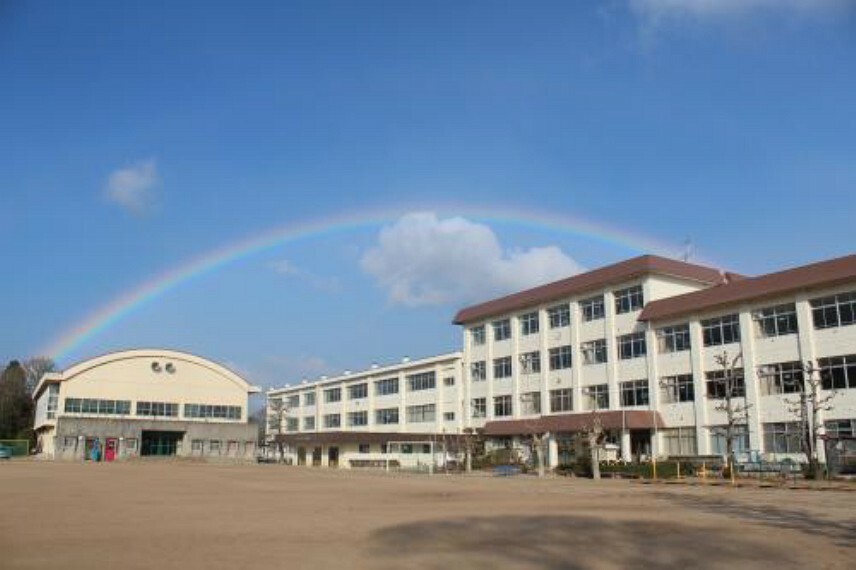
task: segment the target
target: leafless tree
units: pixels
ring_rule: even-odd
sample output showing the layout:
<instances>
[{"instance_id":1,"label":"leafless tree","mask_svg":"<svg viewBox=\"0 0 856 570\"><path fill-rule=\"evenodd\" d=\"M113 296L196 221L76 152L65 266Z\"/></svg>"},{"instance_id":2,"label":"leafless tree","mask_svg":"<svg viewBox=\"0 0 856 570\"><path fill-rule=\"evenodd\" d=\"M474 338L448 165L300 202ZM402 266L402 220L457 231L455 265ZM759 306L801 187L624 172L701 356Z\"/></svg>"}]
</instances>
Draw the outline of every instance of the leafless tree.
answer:
<instances>
[{"instance_id":1,"label":"leafless tree","mask_svg":"<svg viewBox=\"0 0 856 570\"><path fill-rule=\"evenodd\" d=\"M55 371L55 364L53 360L48 357L42 356L39 356L28 359L23 363L23 367L26 373L26 385L28 393L32 395L41 378L44 374Z\"/></svg>"},{"instance_id":2,"label":"leafless tree","mask_svg":"<svg viewBox=\"0 0 856 570\"><path fill-rule=\"evenodd\" d=\"M800 435L800 441L802 449L809 463L809 471L814 478L818 478L822 475L820 465L817 443L821 427L820 412L832 410L831 402L839 394L833 389L822 395L823 383L820 369L815 367L810 360L802 364L802 375L789 379L790 385L798 389L798 398L786 398L785 401L790 412L796 416L801 426Z\"/></svg>"},{"instance_id":3,"label":"leafless tree","mask_svg":"<svg viewBox=\"0 0 856 570\"><path fill-rule=\"evenodd\" d=\"M267 419L269 431L274 433L274 440L277 447L278 457L278 461L283 462L285 458L285 453L284 444L281 437L285 430L284 424L290 412L290 408L283 398L269 398L267 405Z\"/></svg>"},{"instance_id":4,"label":"leafless tree","mask_svg":"<svg viewBox=\"0 0 856 570\"><path fill-rule=\"evenodd\" d=\"M597 480L601 479L600 467L599 465L601 448L605 439L605 433L602 426L602 421L599 411L596 407L592 411L589 420L584 427L584 434L589 447L592 475L593 479Z\"/></svg>"},{"instance_id":5,"label":"leafless tree","mask_svg":"<svg viewBox=\"0 0 856 570\"><path fill-rule=\"evenodd\" d=\"M734 472L735 447L734 443L738 434L738 427L748 425L750 405L745 401L745 383L743 374L737 372L737 363L742 361L742 352L731 358L726 350L714 356L714 361L721 369L723 373L722 384L723 389L713 396L720 398L714 409L726 414L726 424L724 430L724 434L726 442L726 460L729 473L733 480Z\"/></svg>"},{"instance_id":6,"label":"leafless tree","mask_svg":"<svg viewBox=\"0 0 856 570\"><path fill-rule=\"evenodd\" d=\"M546 473L546 465L547 445L550 435L549 431L544 431L538 420L541 416L537 419L524 421L524 431L527 435L529 439L529 445L531 452L535 457L538 477L543 478ZM532 394L523 394L520 396L521 402L524 406L528 404L532 412L540 414L540 392L536 396Z\"/></svg>"}]
</instances>

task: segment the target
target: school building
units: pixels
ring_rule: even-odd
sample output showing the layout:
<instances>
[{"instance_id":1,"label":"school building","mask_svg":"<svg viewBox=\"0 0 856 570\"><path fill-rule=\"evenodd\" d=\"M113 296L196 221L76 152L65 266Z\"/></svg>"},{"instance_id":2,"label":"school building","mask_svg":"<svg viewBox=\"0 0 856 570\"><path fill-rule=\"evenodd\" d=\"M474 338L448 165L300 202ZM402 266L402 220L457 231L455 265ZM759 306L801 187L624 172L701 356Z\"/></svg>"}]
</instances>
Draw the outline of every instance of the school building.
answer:
<instances>
[{"instance_id":1,"label":"school building","mask_svg":"<svg viewBox=\"0 0 856 570\"><path fill-rule=\"evenodd\" d=\"M213 361L187 353L169 350L146 349L115 352L78 363L61 372L45 374L33 394L36 401L35 427L38 451L47 458L112 461L142 456L172 456L245 459L255 457L258 426L248 421L248 395L260 392L234 372Z\"/></svg>"}]
</instances>

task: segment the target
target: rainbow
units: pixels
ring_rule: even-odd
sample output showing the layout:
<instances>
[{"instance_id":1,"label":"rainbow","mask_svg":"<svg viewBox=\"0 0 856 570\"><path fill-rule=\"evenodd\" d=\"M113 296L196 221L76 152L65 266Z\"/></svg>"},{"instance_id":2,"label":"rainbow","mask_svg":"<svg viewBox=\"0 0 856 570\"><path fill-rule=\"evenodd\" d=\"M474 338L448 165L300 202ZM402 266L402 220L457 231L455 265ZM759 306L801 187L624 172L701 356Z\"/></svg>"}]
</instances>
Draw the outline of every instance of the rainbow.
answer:
<instances>
[{"instance_id":1,"label":"rainbow","mask_svg":"<svg viewBox=\"0 0 856 570\"><path fill-rule=\"evenodd\" d=\"M160 274L119 295L64 332L40 352L60 363L89 340L104 332L133 312L154 301L180 285L217 271L228 265L279 246L326 234L380 226L391 223L407 212L418 211L433 211L442 216L464 216L475 221L486 223L508 224L582 236L634 251L673 256L677 248L674 244L668 245L653 238L602 223L563 214L530 210L526 211L466 205L453 205L440 208L391 209L341 213L320 219L291 223L209 251L171 268Z\"/></svg>"}]
</instances>

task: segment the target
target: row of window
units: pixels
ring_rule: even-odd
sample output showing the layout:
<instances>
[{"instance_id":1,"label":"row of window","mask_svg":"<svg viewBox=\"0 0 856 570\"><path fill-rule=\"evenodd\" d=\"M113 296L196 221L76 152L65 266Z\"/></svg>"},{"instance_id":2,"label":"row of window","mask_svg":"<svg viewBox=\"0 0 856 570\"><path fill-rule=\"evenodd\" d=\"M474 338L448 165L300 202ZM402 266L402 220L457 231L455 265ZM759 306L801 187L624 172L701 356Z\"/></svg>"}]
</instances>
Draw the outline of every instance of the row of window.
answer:
<instances>
[{"instance_id":1,"label":"row of window","mask_svg":"<svg viewBox=\"0 0 856 570\"><path fill-rule=\"evenodd\" d=\"M414 392L432 389L436 388L436 375L434 371L407 375L405 379L408 391ZM388 378L375 381L374 386L375 396L395 395L399 393L399 378ZM347 386L347 395L349 400L356 400L368 398L368 382ZM335 403L342 401L342 387L334 387L323 390L323 398L325 403ZM303 393L305 406L315 405L315 392ZM289 407L299 407L299 395L292 395L285 400ZM451 387L455 385L455 379L452 375L443 379L444 386Z\"/></svg>"},{"instance_id":2,"label":"row of window","mask_svg":"<svg viewBox=\"0 0 856 570\"><path fill-rule=\"evenodd\" d=\"M131 415L131 402L127 400L115 400L80 398L66 398L64 409L66 413L92 414L103 415ZM235 406L197 404L184 404L184 418L205 419L212 418L241 420L241 406ZM136 415L148 417L178 417L179 407L178 403L152 402L136 401Z\"/></svg>"},{"instance_id":3,"label":"row of window","mask_svg":"<svg viewBox=\"0 0 856 570\"><path fill-rule=\"evenodd\" d=\"M820 329L856 324L856 291L810 300L814 327ZM752 317L757 337L762 338L796 334L798 329L795 303L787 303L752 311ZM739 314L731 314L701 321L704 346L718 346L740 341ZM662 353L690 350L689 324L661 328L657 331L659 350ZM629 312L641 308L643 304L641 286L616 292L616 313ZM563 304L547 309L550 328L567 327L570 322L569 304ZM603 296L596 298L580 301L581 313L585 321L603 318ZM518 317L521 335L525 336L539 332L539 313L535 311ZM510 318L491 322L494 342L511 338ZM486 341L484 325L469 329L473 345L481 345Z\"/></svg>"},{"instance_id":4,"label":"row of window","mask_svg":"<svg viewBox=\"0 0 856 570\"><path fill-rule=\"evenodd\" d=\"M430 423L436 421L436 404L406 406L406 423ZM394 408L375 409L375 423L381 425L394 425L399 423L399 408ZM348 412L346 417L348 427L359 427L368 425L368 411ZM341 427L341 414L325 414L322 418L323 426L328 429ZM304 421L304 429L309 430L315 429L314 418L306 417ZM443 421L455 421L455 412L447 412L443 414ZM288 431L297 431L297 424L288 424Z\"/></svg>"},{"instance_id":5,"label":"row of window","mask_svg":"<svg viewBox=\"0 0 856 570\"><path fill-rule=\"evenodd\" d=\"M615 310L616 314L621 314L641 310L644 304L642 286L634 286L614 292ZM604 297L599 295L578 302L582 320L587 322L604 318L605 314ZM548 324L551 329L566 327L570 325L570 303L563 303L547 309ZM538 311L518 315L521 336L536 334L540 331L540 315ZM493 340L497 342L510 339L512 334L511 327L511 320L507 318L493 321L491 325ZM470 336L472 344L476 346L486 344L486 329L484 325L470 328Z\"/></svg>"}]
</instances>

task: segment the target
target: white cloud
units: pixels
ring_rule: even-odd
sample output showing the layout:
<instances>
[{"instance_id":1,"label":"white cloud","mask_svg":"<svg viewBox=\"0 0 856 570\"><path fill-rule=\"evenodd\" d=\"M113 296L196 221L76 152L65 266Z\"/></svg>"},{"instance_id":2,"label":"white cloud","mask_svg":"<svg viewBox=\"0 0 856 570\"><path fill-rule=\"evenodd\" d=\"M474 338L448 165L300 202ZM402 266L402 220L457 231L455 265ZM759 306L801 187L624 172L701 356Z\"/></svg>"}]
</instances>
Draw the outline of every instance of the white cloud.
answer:
<instances>
[{"instance_id":1,"label":"white cloud","mask_svg":"<svg viewBox=\"0 0 856 570\"><path fill-rule=\"evenodd\" d=\"M147 213L153 205L154 199L154 188L158 181L158 175L155 161L151 159L138 162L128 167L116 170L109 175L107 182L105 193L107 199L134 214L139 215Z\"/></svg>"},{"instance_id":2,"label":"white cloud","mask_svg":"<svg viewBox=\"0 0 856 570\"><path fill-rule=\"evenodd\" d=\"M715 19L731 18L765 10L782 13L787 12L809 15L813 13L822 14L841 10L852 4L852 0L629 0L630 9L645 20L656 22L674 18Z\"/></svg>"},{"instance_id":3,"label":"white cloud","mask_svg":"<svg viewBox=\"0 0 856 570\"><path fill-rule=\"evenodd\" d=\"M375 278L378 284L387 290L391 303L413 306L481 301L496 296L563 278L580 272L583 268L556 246L536 247L525 250L504 250L494 232L487 226L459 217L440 219L433 213L412 213L404 216L392 225L381 230L377 244L363 255L361 262L363 270Z\"/></svg>"},{"instance_id":4,"label":"white cloud","mask_svg":"<svg viewBox=\"0 0 856 570\"><path fill-rule=\"evenodd\" d=\"M307 283L314 288L329 293L335 293L341 291L341 285L338 279L334 277L326 277L318 275L312 272L298 267L286 259L282 259L271 263L267 266L274 271L284 276L294 277Z\"/></svg>"}]
</instances>

